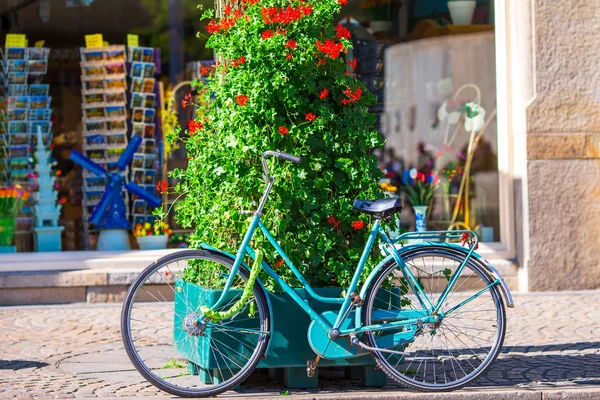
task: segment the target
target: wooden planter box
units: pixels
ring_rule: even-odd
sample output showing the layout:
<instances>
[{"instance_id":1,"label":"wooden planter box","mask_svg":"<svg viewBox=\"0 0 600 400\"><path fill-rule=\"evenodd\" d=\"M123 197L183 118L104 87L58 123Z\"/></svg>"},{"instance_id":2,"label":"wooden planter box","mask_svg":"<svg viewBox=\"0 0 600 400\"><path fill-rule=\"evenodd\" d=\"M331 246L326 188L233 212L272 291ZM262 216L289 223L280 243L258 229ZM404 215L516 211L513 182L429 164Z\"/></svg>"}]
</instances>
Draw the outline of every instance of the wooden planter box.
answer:
<instances>
[{"instance_id":1,"label":"wooden planter box","mask_svg":"<svg viewBox=\"0 0 600 400\"><path fill-rule=\"evenodd\" d=\"M286 293L276 294L268 292L270 298L274 321L272 334L266 356L259 363L257 368L270 368L269 373L273 378L282 379L287 388L314 388L318 386L318 371L313 378L307 378L306 365L308 360L314 360L316 356L310 347L307 338L307 332L311 319ZM207 341L194 337L182 340L187 334L183 329L183 319L187 312L183 297L187 299L189 307L195 308L194 299L204 299L204 305L215 304L222 291L206 289L196 285L178 280L176 284L184 296L176 296L175 303L174 340L179 343L178 352L190 361L188 366L190 373L199 375L206 383L218 381L223 378L227 379L232 375L220 377L230 369L235 373L235 366L231 363L225 366L222 356L216 359L209 350ZM318 367L346 367L346 378L362 379L362 385L380 387L386 384L387 378L384 372L375 369L375 360L370 354L343 360L320 360ZM296 289L297 293L318 313L330 310L337 312L336 305L319 302L308 295L305 289ZM206 330L205 334L214 337L226 346L237 347L242 345L236 340L228 339L226 333ZM341 288L321 288L314 290L320 295L326 297L339 297ZM229 294L233 298L240 292L232 289Z\"/></svg>"}]
</instances>

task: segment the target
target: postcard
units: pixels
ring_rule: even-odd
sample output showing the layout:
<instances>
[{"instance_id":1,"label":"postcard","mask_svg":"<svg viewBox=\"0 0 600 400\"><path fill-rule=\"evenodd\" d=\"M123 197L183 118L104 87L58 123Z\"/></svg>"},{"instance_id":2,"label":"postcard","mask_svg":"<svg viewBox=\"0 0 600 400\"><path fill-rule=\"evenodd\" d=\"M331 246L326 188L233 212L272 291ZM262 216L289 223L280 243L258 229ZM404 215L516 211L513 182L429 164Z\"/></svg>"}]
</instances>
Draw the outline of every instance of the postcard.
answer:
<instances>
[{"instance_id":1,"label":"postcard","mask_svg":"<svg viewBox=\"0 0 600 400\"><path fill-rule=\"evenodd\" d=\"M118 63L114 63L106 65L105 66L105 72L107 76L122 75L126 74L126 71L124 62L116 62Z\"/></svg>"},{"instance_id":2,"label":"postcard","mask_svg":"<svg viewBox=\"0 0 600 400\"><path fill-rule=\"evenodd\" d=\"M29 96L29 105L28 105L30 109L46 109L50 107L50 102L51 98L48 96Z\"/></svg>"},{"instance_id":3,"label":"postcard","mask_svg":"<svg viewBox=\"0 0 600 400\"><path fill-rule=\"evenodd\" d=\"M11 134L10 139L10 145L29 145L31 136L25 133L21 133L19 134Z\"/></svg>"},{"instance_id":4,"label":"postcard","mask_svg":"<svg viewBox=\"0 0 600 400\"><path fill-rule=\"evenodd\" d=\"M155 124L145 124L144 126L144 130L143 137L149 139L154 139L155 137Z\"/></svg>"},{"instance_id":5,"label":"postcard","mask_svg":"<svg viewBox=\"0 0 600 400\"><path fill-rule=\"evenodd\" d=\"M143 123L144 121L144 109L142 108L134 108L133 110L132 117L132 121L134 124L137 123Z\"/></svg>"},{"instance_id":6,"label":"postcard","mask_svg":"<svg viewBox=\"0 0 600 400\"><path fill-rule=\"evenodd\" d=\"M48 61L46 60L28 60L28 72L33 75L46 74L47 72L48 65Z\"/></svg>"},{"instance_id":7,"label":"postcard","mask_svg":"<svg viewBox=\"0 0 600 400\"><path fill-rule=\"evenodd\" d=\"M145 214L146 212L146 203L144 200L140 199L137 199L133 201L133 213L136 214Z\"/></svg>"},{"instance_id":8,"label":"postcard","mask_svg":"<svg viewBox=\"0 0 600 400\"><path fill-rule=\"evenodd\" d=\"M49 84L32 84L30 85L29 86L29 95L32 96L48 96L49 92Z\"/></svg>"},{"instance_id":9,"label":"postcard","mask_svg":"<svg viewBox=\"0 0 600 400\"><path fill-rule=\"evenodd\" d=\"M104 100L106 104L125 104L126 102L126 97L124 92L117 92L115 93L108 93L104 94Z\"/></svg>"},{"instance_id":10,"label":"postcard","mask_svg":"<svg viewBox=\"0 0 600 400\"><path fill-rule=\"evenodd\" d=\"M35 121L29 123L29 132L33 134L37 134L38 130L39 129L40 129L42 134L49 134L51 129L51 124L53 124L49 121Z\"/></svg>"},{"instance_id":11,"label":"postcard","mask_svg":"<svg viewBox=\"0 0 600 400\"><path fill-rule=\"evenodd\" d=\"M105 53L102 51L94 50L90 50L84 49L82 52L82 57L84 61L89 62L94 62L103 61L105 58Z\"/></svg>"},{"instance_id":12,"label":"postcard","mask_svg":"<svg viewBox=\"0 0 600 400\"><path fill-rule=\"evenodd\" d=\"M126 146L127 144L127 139L125 134L114 134L112 135L107 135L106 138L106 143L110 146Z\"/></svg>"},{"instance_id":13,"label":"postcard","mask_svg":"<svg viewBox=\"0 0 600 400\"><path fill-rule=\"evenodd\" d=\"M111 118L125 117L126 113L125 106L106 106L105 109L106 117Z\"/></svg>"},{"instance_id":14,"label":"postcard","mask_svg":"<svg viewBox=\"0 0 600 400\"><path fill-rule=\"evenodd\" d=\"M103 121L85 121L84 124L84 130L88 132L93 132L102 131L106 130L106 123Z\"/></svg>"},{"instance_id":15,"label":"postcard","mask_svg":"<svg viewBox=\"0 0 600 400\"><path fill-rule=\"evenodd\" d=\"M88 119L103 118L107 117L106 116L104 107L92 107L90 108L85 108L84 111L84 117Z\"/></svg>"},{"instance_id":16,"label":"postcard","mask_svg":"<svg viewBox=\"0 0 600 400\"><path fill-rule=\"evenodd\" d=\"M144 153L154 153L155 151L155 140L153 139L144 139L143 144Z\"/></svg>"},{"instance_id":17,"label":"postcard","mask_svg":"<svg viewBox=\"0 0 600 400\"><path fill-rule=\"evenodd\" d=\"M27 133L28 131L28 123L25 121L9 121L9 134Z\"/></svg>"},{"instance_id":18,"label":"postcard","mask_svg":"<svg viewBox=\"0 0 600 400\"><path fill-rule=\"evenodd\" d=\"M11 168L14 169L20 170L24 169L28 169L30 163L28 158L26 157L14 157L11 161Z\"/></svg>"},{"instance_id":19,"label":"postcard","mask_svg":"<svg viewBox=\"0 0 600 400\"><path fill-rule=\"evenodd\" d=\"M24 84L21 84L17 85L13 84L8 86L8 95L11 96L20 96L27 95L28 85Z\"/></svg>"},{"instance_id":20,"label":"postcard","mask_svg":"<svg viewBox=\"0 0 600 400\"><path fill-rule=\"evenodd\" d=\"M155 94L151 93L147 94L145 94L144 99L144 107L147 108L154 108L155 106Z\"/></svg>"},{"instance_id":21,"label":"postcard","mask_svg":"<svg viewBox=\"0 0 600 400\"><path fill-rule=\"evenodd\" d=\"M144 179L144 183L147 185L153 185L155 184L156 172L155 170L145 170Z\"/></svg>"},{"instance_id":22,"label":"postcard","mask_svg":"<svg viewBox=\"0 0 600 400\"><path fill-rule=\"evenodd\" d=\"M11 85L23 85L27 84L27 76L28 76L26 72L10 72L9 75L8 84Z\"/></svg>"},{"instance_id":23,"label":"postcard","mask_svg":"<svg viewBox=\"0 0 600 400\"><path fill-rule=\"evenodd\" d=\"M20 121L24 121L27 120L27 109L11 109L13 110L8 110L8 120Z\"/></svg>"},{"instance_id":24,"label":"postcard","mask_svg":"<svg viewBox=\"0 0 600 400\"><path fill-rule=\"evenodd\" d=\"M87 150L86 149L85 154L89 159L94 160L105 160L106 158L106 154L105 150L99 149L95 149L93 150Z\"/></svg>"},{"instance_id":25,"label":"postcard","mask_svg":"<svg viewBox=\"0 0 600 400\"><path fill-rule=\"evenodd\" d=\"M144 96L143 94L134 92L132 95L130 104L130 108L137 108L144 107Z\"/></svg>"},{"instance_id":26,"label":"postcard","mask_svg":"<svg viewBox=\"0 0 600 400\"><path fill-rule=\"evenodd\" d=\"M140 62L133 62L131 67L130 76L134 78L143 78L144 72L144 63Z\"/></svg>"},{"instance_id":27,"label":"postcard","mask_svg":"<svg viewBox=\"0 0 600 400\"><path fill-rule=\"evenodd\" d=\"M25 60L7 60L6 67L7 65L7 71L5 72L27 72L27 61Z\"/></svg>"},{"instance_id":28,"label":"postcard","mask_svg":"<svg viewBox=\"0 0 600 400\"><path fill-rule=\"evenodd\" d=\"M156 154L145 154L144 167L147 169L155 169L155 165L156 159L157 159Z\"/></svg>"},{"instance_id":29,"label":"postcard","mask_svg":"<svg viewBox=\"0 0 600 400\"><path fill-rule=\"evenodd\" d=\"M134 123L133 126L132 134L135 135L142 137L144 136L144 132L145 124L141 123Z\"/></svg>"},{"instance_id":30,"label":"postcard","mask_svg":"<svg viewBox=\"0 0 600 400\"><path fill-rule=\"evenodd\" d=\"M147 124L151 124L154 122L155 110L156 109L147 108L145 109L144 110L144 118L143 122Z\"/></svg>"},{"instance_id":31,"label":"postcard","mask_svg":"<svg viewBox=\"0 0 600 400\"><path fill-rule=\"evenodd\" d=\"M30 146L28 145L11 145L9 148L9 152L11 157L14 158L23 157L28 158L30 155Z\"/></svg>"},{"instance_id":32,"label":"postcard","mask_svg":"<svg viewBox=\"0 0 600 400\"><path fill-rule=\"evenodd\" d=\"M154 92L155 79L153 78L144 78L143 80L143 84L142 91L145 93L150 93Z\"/></svg>"},{"instance_id":33,"label":"postcard","mask_svg":"<svg viewBox=\"0 0 600 400\"><path fill-rule=\"evenodd\" d=\"M125 50L124 46L119 46L119 48L109 50L105 52L106 54L106 59L110 61L125 61L126 57L125 56Z\"/></svg>"},{"instance_id":34,"label":"postcard","mask_svg":"<svg viewBox=\"0 0 600 400\"><path fill-rule=\"evenodd\" d=\"M144 168L144 162L145 156L146 155L137 153L133 155L132 168Z\"/></svg>"},{"instance_id":35,"label":"postcard","mask_svg":"<svg viewBox=\"0 0 600 400\"><path fill-rule=\"evenodd\" d=\"M28 96L14 96L12 97L8 97L8 109L18 109L27 108L28 104Z\"/></svg>"},{"instance_id":36,"label":"postcard","mask_svg":"<svg viewBox=\"0 0 600 400\"><path fill-rule=\"evenodd\" d=\"M125 78L109 78L107 77L104 82L104 86L105 90L124 90L128 87L127 86Z\"/></svg>"},{"instance_id":37,"label":"postcard","mask_svg":"<svg viewBox=\"0 0 600 400\"><path fill-rule=\"evenodd\" d=\"M142 92L143 90L144 79L142 78L133 78L131 84L131 92Z\"/></svg>"},{"instance_id":38,"label":"postcard","mask_svg":"<svg viewBox=\"0 0 600 400\"><path fill-rule=\"evenodd\" d=\"M130 61L135 62L142 62L143 60L143 48L137 47L132 47L134 48L130 48L130 54L131 58Z\"/></svg>"},{"instance_id":39,"label":"postcard","mask_svg":"<svg viewBox=\"0 0 600 400\"><path fill-rule=\"evenodd\" d=\"M154 53L154 49L152 48L143 48L142 50L143 54L142 61L146 63L154 62L153 61Z\"/></svg>"},{"instance_id":40,"label":"postcard","mask_svg":"<svg viewBox=\"0 0 600 400\"><path fill-rule=\"evenodd\" d=\"M108 131L126 131L127 129L126 119L120 119L116 120L106 121Z\"/></svg>"},{"instance_id":41,"label":"postcard","mask_svg":"<svg viewBox=\"0 0 600 400\"><path fill-rule=\"evenodd\" d=\"M88 63L81 63L82 65L83 77L84 75L85 79L90 78L94 78L104 77L105 70L104 69L102 65L93 64L91 65L84 65Z\"/></svg>"},{"instance_id":42,"label":"postcard","mask_svg":"<svg viewBox=\"0 0 600 400\"><path fill-rule=\"evenodd\" d=\"M151 62L147 63L144 63L143 66L143 77L146 78L150 78L154 77L155 71L155 64Z\"/></svg>"},{"instance_id":43,"label":"postcard","mask_svg":"<svg viewBox=\"0 0 600 400\"><path fill-rule=\"evenodd\" d=\"M29 47L28 50L28 59L31 60L47 60L48 58L49 52L49 48L37 47Z\"/></svg>"},{"instance_id":44,"label":"postcard","mask_svg":"<svg viewBox=\"0 0 600 400\"><path fill-rule=\"evenodd\" d=\"M88 80L84 81L85 86L85 90L89 91L93 91L104 90L104 79L94 79L92 80Z\"/></svg>"},{"instance_id":45,"label":"postcard","mask_svg":"<svg viewBox=\"0 0 600 400\"><path fill-rule=\"evenodd\" d=\"M92 93L90 94L84 94L83 97L84 101L84 105L91 105L95 104L100 105L104 104L104 95L101 93Z\"/></svg>"},{"instance_id":46,"label":"postcard","mask_svg":"<svg viewBox=\"0 0 600 400\"><path fill-rule=\"evenodd\" d=\"M7 48L6 51L6 59L9 60L23 60L27 57L25 57L25 52L26 48Z\"/></svg>"},{"instance_id":47,"label":"postcard","mask_svg":"<svg viewBox=\"0 0 600 400\"><path fill-rule=\"evenodd\" d=\"M105 178L99 177L89 177L84 179L84 183L85 187L90 188L104 188L106 183Z\"/></svg>"},{"instance_id":48,"label":"postcard","mask_svg":"<svg viewBox=\"0 0 600 400\"><path fill-rule=\"evenodd\" d=\"M105 136L102 134L93 134L95 135L85 136L85 141L86 145L90 147L99 146L104 146L106 143Z\"/></svg>"},{"instance_id":49,"label":"postcard","mask_svg":"<svg viewBox=\"0 0 600 400\"><path fill-rule=\"evenodd\" d=\"M117 159L117 161L125 150L125 148L110 148L108 149L107 150L107 155L109 159L114 160L112 159Z\"/></svg>"}]
</instances>

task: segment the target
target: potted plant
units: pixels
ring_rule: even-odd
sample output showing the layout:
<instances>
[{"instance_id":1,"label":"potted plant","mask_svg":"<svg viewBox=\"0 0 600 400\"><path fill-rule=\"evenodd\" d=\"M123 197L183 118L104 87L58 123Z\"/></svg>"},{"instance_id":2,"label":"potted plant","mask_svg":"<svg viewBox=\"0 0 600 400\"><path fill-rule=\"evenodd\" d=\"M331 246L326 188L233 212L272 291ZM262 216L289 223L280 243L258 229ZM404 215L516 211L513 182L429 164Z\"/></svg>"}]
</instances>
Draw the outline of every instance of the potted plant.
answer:
<instances>
[{"instance_id":1,"label":"potted plant","mask_svg":"<svg viewBox=\"0 0 600 400\"><path fill-rule=\"evenodd\" d=\"M427 175L414 169L404 171L403 176L403 190L407 195L408 199L412 205L415 216L415 226L417 232L425 232L427 229L426 225L427 211L433 198L434 191L440 180L439 176L431 173Z\"/></svg>"},{"instance_id":2,"label":"potted plant","mask_svg":"<svg viewBox=\"0 0 600 400\"><path fill-rule=\"evenodd\" d=\"M374 33L379 32L390 32L393 26L394 8L394 0L364 0L360 2L360 7L363 11L368 16L370 23L369 22L370 27Z\"/></svg>"},{"instance_id":3,"label":"potted plant","mask_svg":"<svg viewBox=\"0 0 600 400\"><path fill-rule=\"evenodd\" d=\"M29 198L31 193L18 186L15 187L0 187L0 252L16 252L16 248L12 246L14 237L15 225L16 218Z\"/></svg>"},{"instance_id":4,"label":"potted plant","mask_svg":"<svg viewBox=\"0 0 600 400\"><path fill-rule=\"evenodd\" d=\"M351 265L357 265L370 225L368 218L357 214L351 205L356 198L382 198L378 183L382 173L370 151L382 143L368 108L374 98L352 74L352 69L342 57L352 46L350 32L341 25L333 26L332 18L340 12L342 0L324 0L309 2L298 0L273 0L268 2L247 1L242 9L225 8L223 18L215 19L213 11L207 11L203 17L210 19L208 47L213 48L221 62L206 82L193 82L198 91L197 102L189 95L184 105L198 107L197 118L189 122L185 131L177 130L167 135L167 141L184 140L189 162L186 169L175 169L170 176L179 180L175 188L181 198L175 206L177 223L184 229L195 228L190 237L190 247L197 248L206 244L235 253L242 239L249 218L239 211L255 209L265 191L260 157L265 150L277 150L303 157L298 166L281 163L274 165L276 181L261 220L277 237L283 249L309 282L323 295L339 295L352 279ZM313 387L317 380L306 380L306 361L313 353L307 342L306 332L310 319L285 295L278 294L275 282L262 275L277 320L290 322L275 326L267 357L258 367L287 367L286 376L293 376L298 387ZM211 285L215 270L191 265L176 282L185 293L217 292ZM297 280L262 235L254 235L252 247L265 251L265 261L279 272L282 278L297 288ZM377 385L386 384L385 376L374 370L372 357L360 357L343 364L338 361L324 360L319 365L367 365L378 378ZM300 288L295 291L316 310L330 310L332 305L309 299L305 290ZM164 218L165 212L159 209L155 215ZM201 299L207 296L187 296Z\"/></svg>"},{"instance_id":5,"label":"potted plant","mask_svg":"<svg viewBox=\"0 0 600 400\"><path fill-rule=\"evenodd\" d=\"M158 221L153 224L147 222L144 224L137 224L135 227L133 232L138 244L140 250L157 250L166 248L169 236L172 232L168 224L163 221Z\"/></svg>"},{"instance_id":6,"label":"potted plant","mask_svg":"<svg viewBox=\"0 0 600 400\"><path fill-rule=\"evenodd\" d=\"M448 0L448 7L451 17L452 21L454 25L470 25L472 21L473 15L476 5L476 0Z\"/></svg>"}]
</instances>

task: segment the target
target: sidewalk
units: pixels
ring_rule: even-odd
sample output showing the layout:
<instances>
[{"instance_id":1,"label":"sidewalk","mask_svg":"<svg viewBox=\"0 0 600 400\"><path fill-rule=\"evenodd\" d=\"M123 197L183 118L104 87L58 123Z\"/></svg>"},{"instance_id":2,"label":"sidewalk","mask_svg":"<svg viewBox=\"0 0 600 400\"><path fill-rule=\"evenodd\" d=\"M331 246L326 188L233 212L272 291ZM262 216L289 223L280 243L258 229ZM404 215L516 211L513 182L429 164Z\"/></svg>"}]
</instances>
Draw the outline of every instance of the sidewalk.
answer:
<instances>
[{"instance_id":1,"label":"sidewalk","mask_svg":"<svg viewBox=\"0 0 600 400\"><path fill-rule=\"evenodd\" d=\"M515 295L516 308L508 311L508 329L503 352L487 374L469 388L456 392L441 394L425 394L410 392L391 381L385 389L372 390L360 387L358 382L336 380L338 375L331 371L322 371L320 377L320 389L315 391L289 391L289 399L524 399L600 399L600 308L600 291L530 294ZM121 344L119 324L120 304L74 304L63 306L27 306L0 307L0 398L73 398L88 397L105 399L129 397L166 399L170 397L145 382L129 363ZM252 377L249 385L243 385L241 393L229 392L220 397L226 398L278 398L283 387L281 382L272 382L259 375Z\"/></svg>"}]
</instances>

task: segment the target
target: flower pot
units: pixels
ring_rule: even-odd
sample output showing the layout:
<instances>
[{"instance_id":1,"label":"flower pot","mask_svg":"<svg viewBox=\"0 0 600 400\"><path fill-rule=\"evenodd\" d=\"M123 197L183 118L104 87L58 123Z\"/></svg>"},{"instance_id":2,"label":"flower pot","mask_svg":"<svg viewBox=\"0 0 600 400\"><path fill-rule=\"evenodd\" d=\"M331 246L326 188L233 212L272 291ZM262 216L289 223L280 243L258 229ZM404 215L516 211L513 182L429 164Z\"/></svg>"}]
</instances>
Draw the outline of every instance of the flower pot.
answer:
<instances>
[{"instance_id":1,"label":"flower pot","mask_svg":"<svg viewBox=\"0 0 600 400\"><path fill-rule=\"evenodd\" d=\"M15 227L15 218L0 218L0 246L12 246L13 242Z\"/></svg>"},{"instance_id":2,"label":"flower pot","mask_svg":"<svg viewBox=\"0 0 600 400\"><path fill-rule=\"evenodd\" d=\"M476 5L476 0L460 1L449 1L448 6L453 24L456 25L470 25L472 21L473 15Z\"/></svg>"},{"instance_id":3,"label":"flower pot","mask_svg":"<svg viewBox=\"0 0 600 400\"><path fill-rule=\"evenodd\" d=\"M371 21L369 25L373 33L381 32L390 33L393 27L393 23L392 21L382 20L378 20L374 21Z\"/></svg>"},{"instance_id":4,"label":"flower pot","mask_svg":"<svg viewBox=\"0 0 600 400\"><path fill-rule=\"evenodd\" d=\"M140 250L154 250L165 249L167 245L168 239L168 235L154 235L150 236L140 236L136 237L138 244Z\"/></svg>"},{"instance_id":5,"label":"flower pot","mask_svg":"<svg viewBox=\"0 0 600 400\"><path fill-rule=\"evenodd\" d=\"M413 206L413 210L415 215L415 226L416 232L426 232L427 230L426 223L428 206Z\"/></svg>"},{"instance_id":6,"label":"flower pot","mask_svg":"<svg viewBox=\"0 0 600 400\"><path fill-rule=\"evenodd\" d=\"M283 372L282 380L287 388L318 388L318 374L313 378L306 378L306 362L316 357L309 344L307 337L307 331L312 319L285 293L277 293L267 292L273 316L274 326L265 358L261 359L257 367L272 369L274 374ZM201 298L204 304L209 306L215 303L221 294L221 290L208 289L179 279L176 283L177 291L185 296L175 296L174 342L180 343L177 351L189 360L188 367L190 373L197 375L207 383L228 377L218 377L225 369L235 371L235 365L223 366L223 359L217 359L208 347L208 341L199 337L183 339L186 335L183 325L185 316L190 308L197 309ZM351 367L346 371L354 377L362 378L364 386L385 386L388 380L384 372L375 369L375 362L372 356L368 354L346 359L331 360L323 359L319 362L319 367ZM339 306L323 303L312 298L304 288L294 290L312 308L318 313L333 310L337 313ZM236 346L242 346L241 342L231 341L222 333L215 330L204 332L228 346L234 351L238 351ZM327 297L337 297L341 295L342 288L314 288L317 294ZM231 289L224 302L239 295L239 289ZM391 300L381 298L382 305Z\"/></svg>"}]
</instances>

